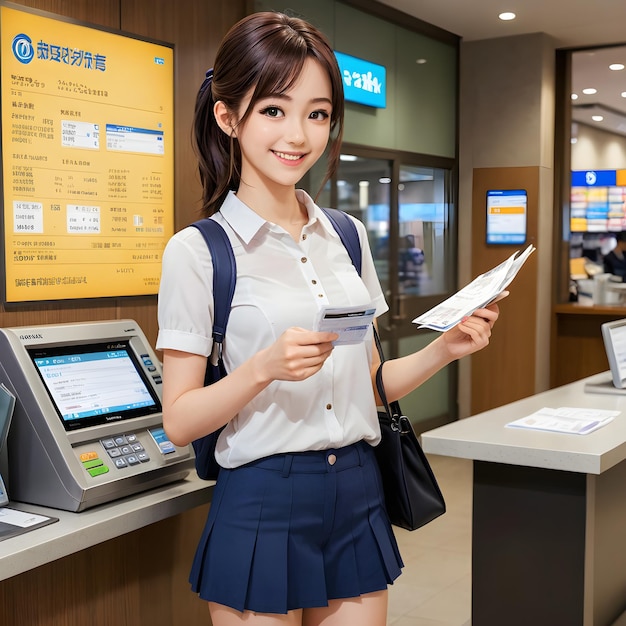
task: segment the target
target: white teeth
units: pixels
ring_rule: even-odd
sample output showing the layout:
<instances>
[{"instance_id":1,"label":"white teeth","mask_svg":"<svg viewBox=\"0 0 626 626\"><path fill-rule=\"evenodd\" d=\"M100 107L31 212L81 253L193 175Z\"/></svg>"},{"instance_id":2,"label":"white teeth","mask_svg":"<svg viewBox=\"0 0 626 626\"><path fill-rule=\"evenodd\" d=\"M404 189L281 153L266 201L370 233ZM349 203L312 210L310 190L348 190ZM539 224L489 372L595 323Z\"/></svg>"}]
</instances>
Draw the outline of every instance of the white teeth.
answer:
<instances>
[{"instance_id":1,"label":"white teeth","mask_svg":"<svg viewBox=\"0 0 626 626\"><path fill-rule=\"evenodd\" d=\"M300 159L301 157L298 155L293 155L280 152L275 152L276 155L286 160L290 160L295 161Z\"/></svg>"}]
</instances>

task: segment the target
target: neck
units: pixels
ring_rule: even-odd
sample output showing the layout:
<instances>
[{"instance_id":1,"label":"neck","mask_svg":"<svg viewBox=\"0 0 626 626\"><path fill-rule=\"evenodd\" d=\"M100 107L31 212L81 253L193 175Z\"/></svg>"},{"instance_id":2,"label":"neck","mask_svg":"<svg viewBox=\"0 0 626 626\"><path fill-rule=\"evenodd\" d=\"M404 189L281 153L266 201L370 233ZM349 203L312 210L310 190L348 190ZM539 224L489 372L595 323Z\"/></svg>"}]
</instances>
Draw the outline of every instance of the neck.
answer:
<instances>
[{"instance_id":1,"label":"neck","mask_svg":"<svg viewBox=\"0 0 626 626\"><path fill-rule=\"evenodd\" d=\"M281 226L289 231L289 226L296 226L300 228L308 221L308 215L305 206L299 203L294 188L290 187L283 187L270 191L266 189L261 190L247 186L242 183L237 192L238 198L264 219Z\"/></svg>"},{"instance_id":2,"label":"neck","mask_svg":"<svg viewBox=\"0 0 626 626\"><path fill-rule=\"evenodd\" d=\"M302 228L308 221L308 214L305 206L299 203L294 188L281 187L270 193L266 188L264 191L241 184L237 193L238 198L264 219L281 227L297 242L300 240Z\"/></svg>"}]
</instances>

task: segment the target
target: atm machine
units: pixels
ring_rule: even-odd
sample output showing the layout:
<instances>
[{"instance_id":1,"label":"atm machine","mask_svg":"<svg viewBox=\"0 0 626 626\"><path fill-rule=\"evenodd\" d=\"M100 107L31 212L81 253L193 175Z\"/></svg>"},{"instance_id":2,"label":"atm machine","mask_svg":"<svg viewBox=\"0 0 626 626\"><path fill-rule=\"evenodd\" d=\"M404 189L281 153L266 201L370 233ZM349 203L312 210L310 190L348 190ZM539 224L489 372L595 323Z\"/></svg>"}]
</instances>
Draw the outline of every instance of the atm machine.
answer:
<instances>
[{"instance_id":1,"label":"atm machine","mask_svg":"<svg viewBox=\"0 0 626 626\"><path fill-rule=\"evenodd\" d=\"M0 328L0 381L17 397L8 438L8 492L11 500L77 512L158 486L184 479L194 466L192 446L178 447L169 441L163 429L161 400L162 376L160 365L143 332L134 320L111 321L10 328Z\"/></svg>"}]
</instances>

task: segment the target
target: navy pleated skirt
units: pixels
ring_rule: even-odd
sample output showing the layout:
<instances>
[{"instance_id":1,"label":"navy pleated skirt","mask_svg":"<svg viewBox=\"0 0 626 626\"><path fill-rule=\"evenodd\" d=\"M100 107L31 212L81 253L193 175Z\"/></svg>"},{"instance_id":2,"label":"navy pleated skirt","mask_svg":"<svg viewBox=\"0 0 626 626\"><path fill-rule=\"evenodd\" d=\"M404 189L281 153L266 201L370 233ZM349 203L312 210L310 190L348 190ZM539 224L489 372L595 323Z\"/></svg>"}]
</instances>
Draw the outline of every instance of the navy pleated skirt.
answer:
<instances>
[{"instance_id":1,"label":"navy pleated skirt","mask_svg":"<svg viewBox=\"0 0 626 626\"><path fill-rule=\"evenodd\" d=\"M190 578L192 588L201 598L243 611L283 614L294 609L327 606L330 599L349 598L384 589L400 575L403 564L385 509L380 476L372 448L364 441L344 448L312 452L274 455L232 470L221 469L207 520L193 563Z\"/></svg>"}]
</instances>

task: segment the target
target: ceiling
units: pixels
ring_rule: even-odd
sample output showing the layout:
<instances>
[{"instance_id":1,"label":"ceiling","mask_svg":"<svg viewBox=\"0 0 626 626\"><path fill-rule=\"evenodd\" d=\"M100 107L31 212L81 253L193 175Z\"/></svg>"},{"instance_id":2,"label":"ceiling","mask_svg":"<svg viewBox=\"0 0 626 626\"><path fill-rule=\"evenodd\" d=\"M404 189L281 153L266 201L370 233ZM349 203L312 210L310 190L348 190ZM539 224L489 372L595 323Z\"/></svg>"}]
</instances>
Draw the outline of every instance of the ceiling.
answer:
<instances>
[{"instance_id":1,"label":"ceiling","mask_svg":"<svg viewBox=\"0 0 626 626\"><path fill-rule=\"evenodd\" d=\"M597 49L574 52L572 62L572 91L580 96L573 104L573 120L626 136L626 98L620 95L626 92L626 70L612 71L608 69L608 64L620 62L626 66L626 0L378 0L382 3L460 36L464 42L541 32L554 39L556 47L572 49L593 47ZM503 11L511 11L517 14L516 20L505 22L497 17ZM595 86L597 93L592 95L582 95L582 89ZM591 116L600 114L604 119L600 122L592 121Z\"/></svg>"},{"instance_id":2,"label":"ceiling","mask_svg":"<svg viewBox=\"0 0 626 626\"><path fill-rule=\"evenodd\" d=\"M383 3L457 35L468 41L540 32L544 32L555 39L558 47L579 47L604 44L626 43L626 2L621 0L378 0ZM509 22L498 20L498 14L504 11L511 11L517 14L516 20Z\"/></svg>"}]
</instances>

